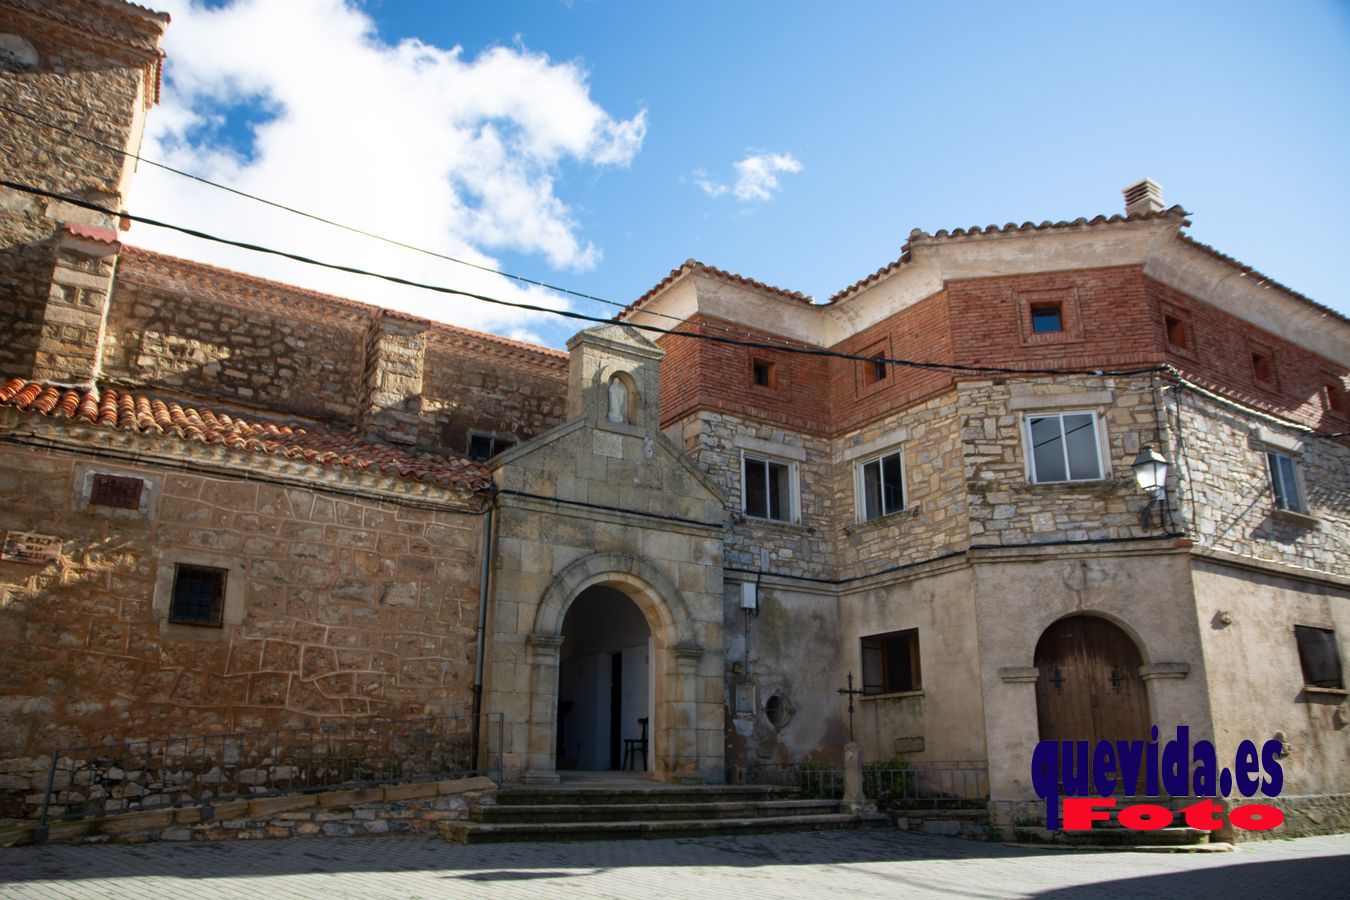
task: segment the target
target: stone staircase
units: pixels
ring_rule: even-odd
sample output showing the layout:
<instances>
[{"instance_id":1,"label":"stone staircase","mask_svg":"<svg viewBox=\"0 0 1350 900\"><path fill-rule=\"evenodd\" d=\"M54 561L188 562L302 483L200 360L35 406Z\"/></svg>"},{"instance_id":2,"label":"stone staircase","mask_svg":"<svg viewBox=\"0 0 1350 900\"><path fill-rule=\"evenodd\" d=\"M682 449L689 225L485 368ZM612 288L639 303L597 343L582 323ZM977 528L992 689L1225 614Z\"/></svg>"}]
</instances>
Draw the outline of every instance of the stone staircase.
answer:
<instances>
[{"instance_id":1,"label":"stone staircase","mask_svg":"<svg viewBox=\"0 0 1350 900\"><path fill-rule=\"evenodd\" d=\"M468 820L442 822L437 829L442 837L462 844L519 841L592 840L681 837L863 827L888 824L888 816L872 814L856 815L842 811L838 800L802 799L796 789L770 786L676 785L649 783L644 785L530 786L507 786L498 791L496 804L472 807Z\"/></svg>"}]
</instances>

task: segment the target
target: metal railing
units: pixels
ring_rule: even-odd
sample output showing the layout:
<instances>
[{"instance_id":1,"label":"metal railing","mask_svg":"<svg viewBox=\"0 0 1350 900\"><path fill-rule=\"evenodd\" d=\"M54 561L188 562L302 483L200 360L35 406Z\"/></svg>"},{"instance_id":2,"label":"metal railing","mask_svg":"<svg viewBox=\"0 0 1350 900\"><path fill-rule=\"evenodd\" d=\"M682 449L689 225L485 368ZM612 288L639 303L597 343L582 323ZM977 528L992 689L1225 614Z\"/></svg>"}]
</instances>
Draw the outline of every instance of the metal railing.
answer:
<instances>
[{"instance_id":1,"label":"metal railing","mask_svg":"<svg viewBox=\"0 0 1350 900\"><path fill-rule=\"evenodd\" d=\"M890 763L863 765L864 794L884 808L982 808L989 797L987 766L982 762L925 762L910 764ZM797 787L807 797L842 798L844 793L844 776L842 768L827 763L796 763L792 764L755 764L750 767L747 779L750 783Z\"/></svg>"},{"instance_id":2,"label":"metal railing","mask_svg":"<svg viewBox=\"0 0 1350 900\"><path fill-rule=\"evenodd\" d=\"M43 830L51 819L64 820L278 795L487 774L501 780L504 732L502 713L484 716L479 760L471 760L471 718L460 715L395 720L369 719L322 725L306 729L284 729L117 742L54 750L38 815Z\"/></svg>"}]
</instances>

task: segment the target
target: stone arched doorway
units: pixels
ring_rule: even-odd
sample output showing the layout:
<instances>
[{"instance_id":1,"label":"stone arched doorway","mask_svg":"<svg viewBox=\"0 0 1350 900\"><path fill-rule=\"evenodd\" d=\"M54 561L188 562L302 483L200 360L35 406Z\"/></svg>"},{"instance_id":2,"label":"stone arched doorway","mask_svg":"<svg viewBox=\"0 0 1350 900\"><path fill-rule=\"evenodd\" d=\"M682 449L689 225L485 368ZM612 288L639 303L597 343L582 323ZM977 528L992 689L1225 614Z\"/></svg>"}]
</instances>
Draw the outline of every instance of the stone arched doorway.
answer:
<instances>
[{"instance_id":1,"label":"stone arched doorway","mask_svg":"<svg viewBox=\"0 0 1350 900\"><path fill-rule=\"evenodd\" d=\"M1151 725L1147 692L1140 676L1141 654L1133 639L1120 627L1101 617L1079 614L1057 620L1042 633L1035 649L1037 714L1040 740L1086 741L1148 739Z\"/></svg>"},{"instance_id":2,"label":"stone arched doorway","mask_svg":"<svg viewBox=\"0 0 1350 900\"><path fill-rule=\"evenodd\" d=\"M559 668L555 752L558 770L605 770L628 769L645 773L653 756L650 731L651 694L654 684L651 675L651 631L641 610L623 591L604 585L594 585L577 596L564 617Z\"/></svg>"},{"instance_id":3,"label":"stone arched doorway","mask_svg":"<svg viewBox=\"0 0 1350 900\"><path fill-rule=\"evenodd\" d=\"M536 608L533 631L528 637L529 690L528 751L523 781L549 782L558 780L558 735L563 648L568 614L579 601L587 605L592 597L622 597L638 610L649 632L648 686L649 770L659 781L702 781L699 734L700 711L699 671L705 650L694 638L705 625L692 617L675 585L652 565L627 553L600 553L573 562L555 577Z\"/></svg>"}]
</instances>

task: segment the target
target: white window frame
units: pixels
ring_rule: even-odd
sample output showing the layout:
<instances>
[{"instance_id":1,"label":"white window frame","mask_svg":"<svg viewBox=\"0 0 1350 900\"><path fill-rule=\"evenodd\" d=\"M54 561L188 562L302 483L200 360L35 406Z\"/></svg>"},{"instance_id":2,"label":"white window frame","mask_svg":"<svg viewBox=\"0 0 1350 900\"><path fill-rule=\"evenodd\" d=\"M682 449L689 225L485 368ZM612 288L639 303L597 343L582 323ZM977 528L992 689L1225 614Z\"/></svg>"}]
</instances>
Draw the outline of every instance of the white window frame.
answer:
<instances>
[{"instance_id":1,"label":"white window frame","mask_svg":"<svg viewBox=\"0 0 1350 900\"><path fill-rule=\"evenodd\" d=\"M1279 510L1307 515L1308 510L1305 487L1299 464L1299 455L1267 447L1264 451L1266 466L1274 507ZM1289 468L1292 485L1288 483L1285 477L1279 470L1275 461L1278 458L1289 460ZM1296 494L1297 504L1291 505L1281 502L1281 493L1288 499L1290 486Z\"/></svg>"},{"instance_id":2,"label":"white window frame","mask_svg":"<svg viewBox=\"0 0 1350 900\"><path fill-rule=\"evenodd\" d=\"M1068 484L1101 482L1110 479L1110 458L1105 445L1105 430L1100 412L1094 409L1075 408L1071 409L1039 410L1026 412L1023 417L1022 429L1028 481L1034 484ZM1067 477L1062 480L1043 480L1038 477L1035 466L1035 450L1032 428L1033 419L1057 417L1061 420L1060 427L1063 435L1063 417L1071 415L1087 415L1091 417L1093 432L1093 442L1096 449L1099 473L1096 478L1077 478ZM1069 466L1067 452L1067 442L1065 442L1065 474L1069 476Z\"/></svg>"},{"instance_id":3,"label":"white window frame","mask_svg":"<svg viewBox=\"0 0 1350 900\"><path fill-rule=\"evenodd\" d=\"M800 517L800 503L798 469L796 462L760 452L748 452L742 451L740 463L740 477L741 511L745 516L761 521L787 523L797 523ZM788 518L776 519L751 513L747 508L748 493L746 487L748 481L746 467L747 460L754 460L766 464L766 479L769 463L787 467L789 482L788 492L790 508ZM766 482L766 498L768 486Z\"/></svg>"},{"instance_id":4,"label":"white window frame","mask_svg":"<svg viewBox=\"0 0 1350 900\"><path fill-rule=\"evenodd\" d=\"M904 449L902 446L894 446L857 460L854 465L855 509L857 522L862 523L878 520L902 512L910 506L910 495L907 480ZM866 517L864 468L868 465L893 455L900 456L900 486L902 503L900 509L888 513L883 510L881 514L870 519Z\"/></svg>"}]
</instances>

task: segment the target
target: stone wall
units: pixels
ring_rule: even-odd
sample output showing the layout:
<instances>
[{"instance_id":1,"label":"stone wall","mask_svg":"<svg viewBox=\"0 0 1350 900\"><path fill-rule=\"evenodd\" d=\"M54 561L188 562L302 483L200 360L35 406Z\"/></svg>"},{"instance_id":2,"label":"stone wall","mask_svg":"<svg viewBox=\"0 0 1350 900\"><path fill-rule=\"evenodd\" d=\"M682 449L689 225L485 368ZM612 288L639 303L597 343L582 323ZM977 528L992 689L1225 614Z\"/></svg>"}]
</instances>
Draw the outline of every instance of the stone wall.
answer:
<instances>
[{"instance_id":1,"label":"stone wall","mask_svg":"<svg viewBox=\"0 0 1350 900\"><path fill-rule=\"evenodd\" d=\"M0 70L0 102L19 113L4 113L4 128L0 130L0 157L5 160L5 178L117 209L131 168L129 160L112 148L129 147L137 137L144 112L154 94L158 67L158 37L163 27L158 15L145 10L121 17L97 2L77 2L60 11L36 3L0 7L0 32L14 34L32 46L32 55ZM54 236L59 225L71 222L116 228L113 218L8 188L0 188L0 334L0 370L7 376L31 376L43 333L44 312L56 257ZM102 145L63 136L30 116L79 132ZM59 338L60 327L49 333Z\"/></svg>"},{"instance_id":2,"label":"stone wall","mask_svg":"<svg viewBox=\"0 0 1350 900\"><path fill-rule=\"evenodd\" d=\"M964 548L969 539L969 523L966 506L965 465L957 392L948 391L847 433L831 443L836 515L832 534L840 578L861 577L892 566L919 562ZM871 521L858 522L857 466L872 457L901 449L906 509Z\"/></svg>"},{"instance_id":3,"label":"stone wall","mask_svg":"<svg viewBox=\"0 0 1350 900\"><path fill-rule=\"evenodd\" d=\"M361 403L369 308L295 288L128 247L121 254L117 281L110 307L103 368L105 378L113 383L179 392L340 423L356 424Z\"/></svg>"},{"instance_id":4,"label":"stone wall","mask_svg":"<svg viewBox=\"0 0 1350 900\"><path fill-rule=\"evenodd\" d=\"M540 434L565 421L567 358L562 354L509 341L476 336L454 329L435 327L429 332L422 403L423 444L462 454L468 451L471 432L519 443Z\"/></svg>"},{"instance_id":5,"label":"stone wall","mask_svg":"<svg viewBox=\"0 0 1350 900\"><path fill-rule=\"evenodd\" d=\"M1350 569L1350 448L1344 443L1238 410L1184 387L1170 392L1169 409L1177 439L1177 452L1171 456L1178 477L1179 512L1200 545L1245 556L1336 574ZM1307 505L1306 516L1276 509L1266 457L1268 449L1293 457Z\"/></svg>"},{"instance_id":6,"label":"stone wall","mask_svg":"<svg viewBox=\"0 0 1350 900\"><path fill-rule=\"evenodd\" d=\"M435 832L441 822L466 819L472 806L495 802L496 784L486 777L476 777L270 797L232 799L217 802L208 807L197 805L130 813L117 816L52 823L48 840L63 843L123 843L251 840L299 837L336 837ZM32 826L27 824L11 828L0 828L0 848L33 842Z\"/></svg>"},{"instance_id":7,"label":"stone wall","mask_svg":"<svg viewBox=\"0 0 1350 900\"><path fill-rule=\"evenodd\" d=\"M1142 537L1158 533L1156 522L1151 533L1140 526L1139 510L1147 501L1138 488L1130 465L1143 444L1151 444L1166 457L1173 458L1168 446L1161 441L1152 382L1149 377L1103 378L1057 376L1031 380L964 381L959 390L961 433L965 458L971 541L977 544L1005 544ZM1033 414L1093 410L1105 432L1101 452L1102 480L1059 483L1032 483L1027 455L1026 417Z\"/></svg>"},{"instance_id":8,"label":"stone wall","mask_svg":"<svg viewBox=\"0 0 1350 900\"><path fill-rule=\"evenodd\" d=\"M55 535L61 539L59 559L46 564L0 561L0 755L33 755L104 740L312 725L326 720L456 713L466 709L473 678L481 517L448 502L436 510L329 489L276 484L255 473L214 474L127 463L50 450L0 446L0 487L8 501L0 512L0 530ZM167 623L174 567L179 562L227 569L224 626L217 628ZM144 478L141 510L89 506L87 490L94 471Z\"/></svg>"}]
</instances>

